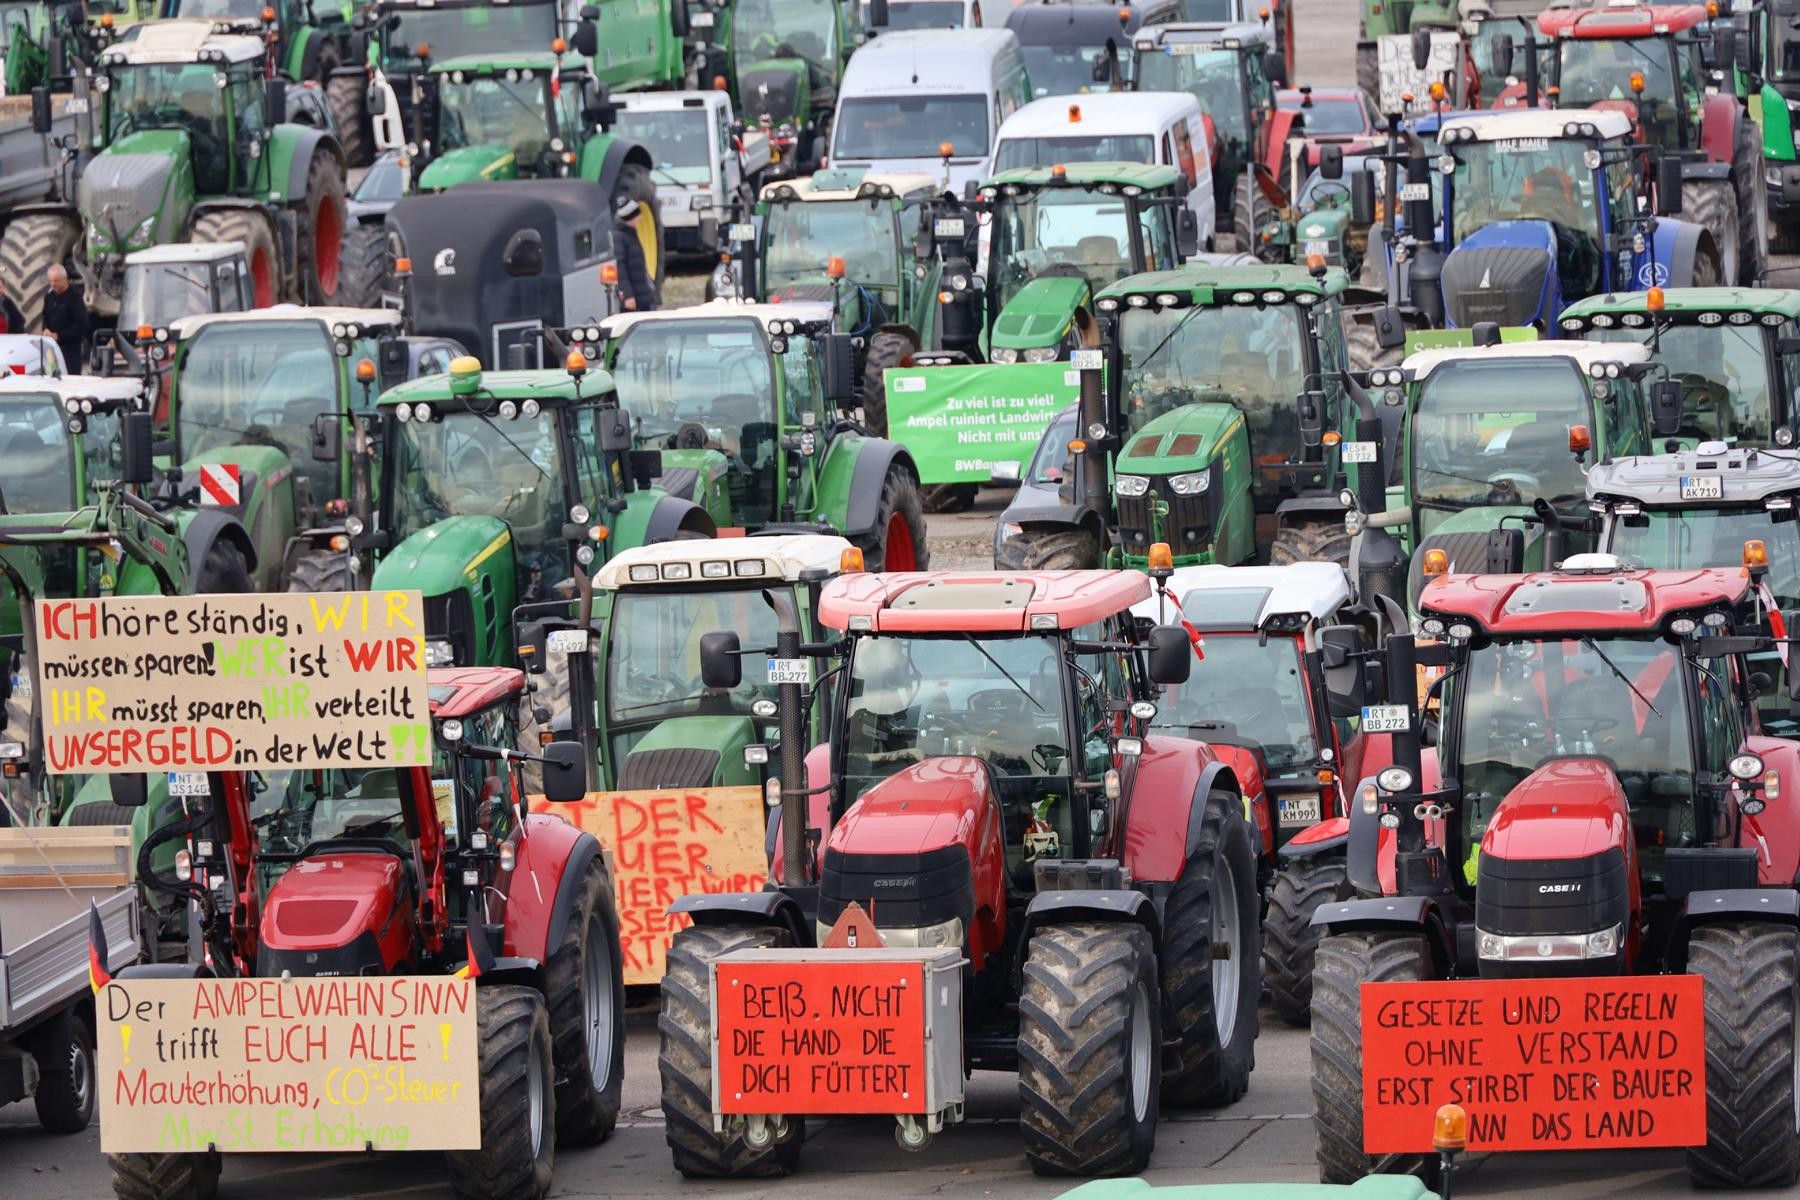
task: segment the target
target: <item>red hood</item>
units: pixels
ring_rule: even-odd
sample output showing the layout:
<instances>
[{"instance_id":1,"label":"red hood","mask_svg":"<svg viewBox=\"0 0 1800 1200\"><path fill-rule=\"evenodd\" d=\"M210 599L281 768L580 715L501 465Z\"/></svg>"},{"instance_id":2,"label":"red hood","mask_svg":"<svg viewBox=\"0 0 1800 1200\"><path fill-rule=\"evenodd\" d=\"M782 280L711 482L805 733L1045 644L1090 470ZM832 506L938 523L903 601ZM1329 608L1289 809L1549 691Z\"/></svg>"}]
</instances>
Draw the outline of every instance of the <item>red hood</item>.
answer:
<instances>
[{"instance_id":1,"label":"red hood","mask_svg":"<svg viewBox=\"0 0 1800 1200\"><path fill-rule=\"evenodd\" d=\"M1632 839L1628 806L1617 777L1604 762L1594 759L1563 759L1544 764L1513 788L1501 803L1482 839L1481 853L1511 860L1544 860L1588 858L1609 849L1629 846Z\"/></svg>"},{"instance_id":2,"label":"red hood","mask_svg":"<svg viewBox=\"0 0 1800 1200\"><path fill-rule=\"evenodd\" d=\"M271 950L332 949L348 945L364 932L378 932L397 909L405 871L399 857L377 853L354 853L307 858L291 867L271 888L262 918L262 943Z\"/></svg>"},{"instance_id":3,"label":"red hood","mask_svg":"<svg viewBox=\"0 0 1800 1200\"><path fill-rule=\"evenodd\" d=\"M874 786L851 806L830 834L828 846L835 851L849 853L915 854L956 844L973 845L980 819L990 805L990 780L984 763L973 756L931 758L907 767Z\"/></svg>"}]
</instances>

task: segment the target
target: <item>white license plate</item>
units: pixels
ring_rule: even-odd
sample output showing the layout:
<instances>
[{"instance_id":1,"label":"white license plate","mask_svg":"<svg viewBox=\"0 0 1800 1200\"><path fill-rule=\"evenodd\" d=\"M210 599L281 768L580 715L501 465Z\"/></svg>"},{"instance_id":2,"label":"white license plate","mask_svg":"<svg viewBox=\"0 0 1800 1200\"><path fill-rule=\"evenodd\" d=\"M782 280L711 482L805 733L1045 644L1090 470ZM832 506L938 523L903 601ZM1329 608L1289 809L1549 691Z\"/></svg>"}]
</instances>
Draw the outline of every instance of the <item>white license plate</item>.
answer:
<instances>
[{"instance_id":1,"label":"white license plate","mask_svg":"<svg viewBox=\"0 0 1800 1200\"><path fill-rule=\"evenodd\" d=\"M1103 351L1095 349L1084 349L1072 351L1070 361L1074 370L1079 371L1102 370L1104 365Z\"/></svg>"},{"instance_id":2,"label":"white license plate","mask_svg":"<svg viewBox=\"0 0 1800 1200\"><path fill-rule=\"evenodd\" d=\"M1341 443L1341 458L1344 463L1350 464L1375 462L1377 455L1377 443L1370 441L1350 441Z\"/></svg>"},{"instance_id":3,"label":"white license plate","mask_svg":"<svg viewBox=\"0 0 1800 1200\"><path fill-rule=\"evenodd\" d=\"M167 775L169 795L173 797L203 797L209 795L209 788L206 774L197 772L169 772Z\"/></svg>"},{"instance_id":4,"label":"white license plate","mask_svg":"<svg viewBox=\"0 0 1800 1200\"><path fill-rule=\"evenodd\" d=\"M807 660L770 658L767 662L768 681L772 684L792 684L805 685L810 682L810 672Z\"/></svg>"},{"instance_id":5,"label":"white license plate","mask_svg":"<svg viewBox=\"0 0 1800 1200\"><path fill-rule=\"evenodd\" d=\"M562 629L550 631L547 638L547 652L561 654L577 653L587 649L587 631L579 629Z\"/></svg>"},{"instance_id":6,"label":"white license plate","mask_svg":"<svg viewBox=\"0 0 1800 1200\"><path fill-rule=\"evenodd\" d=\"M941 218L934 220L933 227L934 236L943 239L955 239L965 236L965 224L962 218Z\"/></svg>"},{"instance_id":7,"label":"white license plate","mask_svg":"<svg viewBox=\"0 0 1800 1200\"><path fill-rule=\"evenodd\" d=\"M1316 824L1321 818L1321 803L1318 797L1285 798L1279 801L1278 823L1283 826L1293 825Z\"/></svg>"},{"instance_id":8,"label":"white license plate","mask_svg":"<svg viewBox=\"0 0 1800 1200\"><path fill-rule=\"evenodd\" d=\"M1717 475L1696 475L1694 476L1682 476L1680 480L1680 498L1686 500L1722 499L1722 478Z\"/></svg>"},{"instance_id":9,"label":"white license plate","mask_svg":"<svg viewBox=\"0 0 1800 1200\"><path fill-rule=\"evenodd\" d=\"M1430 183L1405 183L1398 189L1401 202L1409 202L1428 201L1431 197Z\"/></svg>"},{"instance_id":10,"label":"white license plate","mask_svg":"<svg viewBox=\"0 0 1800 1200\"><path fill-rule=\"evenodd\" d=\"M1373 705L1362 708L1363 733L1404 733L1410 728L1408 707L1404 705Z\"/></svg>"},{"instance_id":11,"label":"white license plate","mask_svg":"<svg viewBox=\"0 0 1800 1200\"><path fill-rule=\"evenodd\" d=\"M1330 255L1330 243L1325 240L1308 240L1303 243L1303 252L1305 256L1310 257L1314 255L1325 256Z\"/></svg>"},{"instance_id":12,"label":"white license plate","mask_svg":"<svg viewBox=\"0 0 1800 1200\"><path fill-rule=\"evenodd\" d=\"M755 229L752 223L734 223L729 227L728 236L731 241L743 243L753 242L755 238Z\"/></svg>"},{"instance_id":13,"label":"white license plate","mask_svg":"<svg viewBox=\"0 0 1800 1200\"><path fill-rule=\"evenodd\" d=\"M691 23L695 28L712 28L715 23L715 17L713 13L707 12L692 14Z\"/></svg>"}]
</instances>

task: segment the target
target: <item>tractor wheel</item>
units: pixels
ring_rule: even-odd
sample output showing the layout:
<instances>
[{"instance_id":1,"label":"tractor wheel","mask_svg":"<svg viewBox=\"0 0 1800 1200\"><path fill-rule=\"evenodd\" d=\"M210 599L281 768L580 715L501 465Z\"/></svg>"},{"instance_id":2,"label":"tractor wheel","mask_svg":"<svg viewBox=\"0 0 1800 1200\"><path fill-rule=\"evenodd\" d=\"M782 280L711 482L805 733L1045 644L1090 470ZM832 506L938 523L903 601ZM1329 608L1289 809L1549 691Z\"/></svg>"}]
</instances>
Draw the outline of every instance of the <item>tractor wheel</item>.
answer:
<instances>
[{"instance_id":1,"label":"tractor wheel","mask_svg":"<svg viewBox=\"0 0 1800 1200\"><path fill-rule=\"evenodd\" d=\"M996 557L996 567L1005 570L1059 570L1099 568L1103 565L1101 548L1093 534L1085 529L1065 529L1035 530L1025 529L1000 544Z\"/></svg>"},{"instance_id":2,"label":"tractor wheel","mask_svg":"<svg viewBox=\"0 0 1800 1200\"><path fill-rule=\"evenodd\" d=\"M1238 252L1253 254L1260 260L1267 261L1264 257L1263 246L1256 234L1268 214L1268 203L1260 188L1256 185L1253 168L1246 168L1239 178L1234 190L1231 204L1234 247Z\"/></svg>"},{"instance_id":3,"label":"tractor wheel","mask_svg":"<svg viewBox=\"0 0 1800 1200\"><path fill-rule=\"evenodd\" d=\"M354 168L369 166L373 160L372 143L367 130L366 101L368 77L361 73L332 75L325 83L325 99L336 124L336 133L347 164Z\"/></svg>"},{"instance_id":4,"label":"tractor wheel","mask_svg":"<svg viewBox=\"0 0 1800 1200\"><path fill-rule=\"evenodd\" d=\"M1349 369L1353 371L1366 371L1378 367L1400 366L1405 356L1404 345L1385 349L1380 345L1374 324L1370 322L1355 322L1347 321L1345 327L1345 338Z\"/></svg>"},{"instance_id":5,"label":"tractor wheel","mask_svg":"<svg viewBox=\"0 0 1800 1200\"><path fill-rule=\"evenodd\" d=\"M338 161L326 148L315 149L309 169L305 199L306 212L301 222L296 302L314 305L338 305L355 303L357 298L346 293L342 268L347 219L345 175Z\"/></svg>"},{"instance_id":6,"label":"tractor wheel","mask_svg":"<svg viewBox=\"0 0 1800 1200\"><path fill-rule=\"evenodd\" d=\"M1720 276L1715 283L1729 286L1739 281L1739 221L1736 195L1730 180L1692 180L1683 183L1681 220L1711 231L1719 250L1720 258L1718 265ZM1696 277L1702 269L1700 261L1695 262ZM1697 276L1693 285L1703 286Z\"/></svg>"},{"instance_id":7,"label":"tractor wheel","mask_svg":"<svg viewBox=\"0 0 1800 1200\"><path fill-rule=\"evenodd\" d=\"M879 330L869 338L865 355L865 363L859 396L864 426L873 436L890 437L885 390L885 373L889 368L910 366L913 358L920 348L917 339L907 332L896 330Z\"/></svg>"},{"instance_id":8,"label":"tractor wheel","mask_svg":"<svg viewBox=\"0 0 1800 1200\"><path fill-rule=\"evenodd\" d=\"M269 307L281 301L281 273L273 233L265 219L253 211L241 209L224 209L204 212L196 220L188 240L193 243L216 243L236 241L244 245L252 281L255 307Z\"/></svg>"},{"instance_id":9,"label":"tractor wheel","mask_svg":"<svg viewBox=\"0 0 1800 1200\"><path fill-rule=\"evenodd\" d=\"M530 987L494 986L476 989L478 1038L480 1050L480 1108L482 1143L478 1149L446 1152L452 1195L459 1200L539 1200L549 1191L554 1166L556 1109L551 1038L543 997Z\"/></svg>"},{"instance_id":10,"label":"tractor wheel","mask_svg":"<svg viewBox=\"0 0 1800 1200\"><path fill-rule=\"evenodd\" d=\"M1374 1160L1364 1151L1363 1070L1360 987L1364 983L1409 982L1431 978L1429 953L1423 936L1391 933L1355 933L1326 936L1317 947L1313 979L1311 1051L1314 1120L1321 1183L1348 1184L1370 1174L1413 1174L1428 1178L1435 1171L1436 1159L1421 1155L1387 1156Z\"/></svg>"},{"instance_id":11,"label":"tractor wheel","mask_svg":"<svg viewBox=\"0 0 1800 1200\"><path fill-rule=\"evenodd\" d=\"M358 223L344 235L340 269L340 302L351 307L376 308L381 306L381 295L389 269L388 237L386 228L378 223L368 224Z\"/></svg>"},{"instance_id":12,"label":"tractor wheel","mask_svg":"<svg viewBox=\"0 0 1800 1200\"><path fill-rule=\"evenodd\" d=\"M1378 51L1376 45L1372 43L1358 43L1355 53L1356 86L1373 99L1380 100L1380 76Z\"/></svg>"},{"instance_id":13,"label":"tractor wheel","mask_svg":"<svg viewBox=\"0 0 1800 1200\"><path fill-rule=\"evenodd\" d=\"M723 955L742 949L791 948L793 937L784 929L759 925L692 926L677 933L667 953L665 974L661 983L659 1068L666 1139L677 1171L690 1178L735 1178L785 1176L796 1170L805 1136L804 1118L792 1116L780 1134L763 1149L753 1149L744 1141L742 1129L714 1133L712 1090L713 1057L710 1006L710 963Z\"/></svg>"},{"instance_id":14,"label":"tractor wheel","mask_svg":"<svg viewBox=\"0 0 1800 1200\"><path fill-rule=\"evenodd\" d=\"M28 213L10 220L0 238L0 279L23 315L28 331L41 327L47 272L51 266L72 264L80 235L79 228L74 219L51 213ZM79 371L82 365L70 363L70 370ZM70 270L71 279L76 277L76 271Z\"/></svg>"},{"instance_id":15,"label":"tractor wheel","mask_svg":"<svg viewBox=\"0 0 1800 1200\"><path fill-rule=\"evenodd\" d=\"M623 1013L625 1005L619 925L611 883L602 860L597 857L588 866L561 943L550 956L545 985L556 1070L556 1133L559 1146L592 1146L604 1140L616 1124L621 1102L625 1038Z\"/></svg>"},{"instance_id":16,"label":"tractor wheel","mask_svg":"<svg viewBox=\"0 0 1800 1200\"><path fill-rule=\"evenodd\" d=\"M667 273L666 234L661 218L655 183L648 171L640 164L626 163L615 186L614 201L627 195L638 202L640 211L634 223L644 255L647 273L660 290Z\"/></svg>"},{"instance_id":17,"label":"tractor wheel","mask_svg":"<svg viewBox=\"0 0 1800 1200\"><path fill-rule=\"evenodd\" d=\"M1324 903L1349 899L1353 892L1348 882L1346 862L1333 854L1319 854L1287 860L1275 874L1263 923L1262 976L1275 1013L1287 1026L1306 1027L1311 1019L1314 961L1323 931L1311 924L1314 912Z\"/></svg>"},{"instance_id":18,"label":"tractor wheel","mask_svg":"<svg viewBox=\"0 0 1800 1200\"><path fill-rule=\"evenodd\" d=\"M107 1155L115 1200L215 1200L222 1166L221 1156L215 1151L192 1153L164 1154L114 1154Z\"/></svg>"},{"instance_id":19,"label":"tractor wheel","mask_svg":"<svg viewBox=\"0 0 1800 1200\"><path fill-rule=\"evenodd\" d=\"M926 522L916 480L910 472L899 467L890 467L883 485L873 534L861 540L866 569L870 571L901 571L924 570L930 565Z\"/></svg>"},{"instance_id":20,"label":"tractor wheel","mask_svg":"<svg viewBox=\"0 0 1800 1200\"><path fill-rule=\"evenodd\" d=\"M1167 1031L1172 1047L1165 1061L1162 1098L1169 1106L1218 1106L1234 1102L1247 1090L1258 1029L1258 1002L1260 995L1260 898L1257 891L1255 853L1241 795L1231 788L1209 791L1200 826L1199 845L1169 897L1164 920L1166 935L1160 958L1167 1012L1174 1015L1177 1027Z\"/></svg>"},{"instance_id":21,"label":"tractor wheel","mask_svg":"<svg viewBox=\"0 0 1800 1200\"><path fill-rule=\"evenodd\" d=\"M343 592L358 590L358 581L349 566L349 556L343 552L324 550L305 554L296 560L284 587L288 593L316 593Z\"/></svg>"},{"instance_id":22,"label":"tractor wheel","mask_svg":"<svg viewBox=\"0 0 1800 1200\"><path fill-rule=\"evenodd\" d=\"M209 548L196 576L193 594L246 594L256 590L242 552L236 545L221 539L214 542Z\"/></svg>"},{"instance_id":23,"label":"tractor wheel","mask_svg":"<svg viewBox=\"0 0 1800 1200\"><path fill-rule=\"evenodd\" d=\"M1767 267L1770 242L1770 225L1766 189L1764 156L1759 127L1747 118L1740 120L1731 168L1731 176L1740 224L1738 257L1740 286L1761 286L1761 276Z\"/></svg>"},{"instance_id":24,"label":"tractor wheel","mask_svg":"<svg viewBox=\"0 0 1800 1200\"><path fill-rule=\"evenodd\" d=\"M119 826L133 827L138 809L117 804L109 800L98 800L88 803L76 804L67 811L66 824L71 827L101 828Z\"/></svg>"},{"instance_id":25,"label":"tractor wheel","mask_svg":"<svg viewBox=\"0 0 1800 1200\"><path fill-rule=\"evenodd\" d=\"M1146 1167L1154 1148L1159 1105L1162 1034L1155 951L1148 932L1137 924L1044 925L1033 934L1028 945L1020 999L1018 1047L1021 1120L1028 1164L1040 1175L1134 1176Z\"/></svg>"},{"instance_id":26,"label":"tractor wheel","mask_svg":"<svg viewBox=\"0 0 1800 1200\"><path fill-rule=\"evenodd\" d=\"M1790 1188L1800 1176L1800 1138L1795 1137L1800 1101L1796 1093L1796 1039L1800 1032L1800 1010L1795 997L1796 956L1800 953L1800 936L1792 926L1754 921L1702 926L1694 931L1688 944L1688 970L1704 979L1706 1070L1706 1145L1687 1151L1687 1168L1693 1185L1704 1188Z\"/></svg>"},{"instance_id":27,"label":"tractor wheel","mask_svg":"<svg viewBox=\"0 0 1800 1200\"><path fill-rule=\"evenodd\" d=\"M39 1035L34 1056L41 1074L34 1098L39 1123L47 1133L62 1135L77 1133L86 1129L94 1116L98 1089L97 1066L94 1037L85 1020L73 1010L66 1010Z\"/></svg>"},{"instance_id":28,"label":"tractor wheel","mask_svg":"<svg viewBox=\"0 0 1800 1200\"><path fill-rule=\"evenodd\" d=\"M1294 563L1320 561L1337 563L1348 568L1350 557L1351 537L1341 519L1289 523L1280 529L1270 547L1269 560L1271 565L1286 565Z\"/></svg>"}]
</instances>

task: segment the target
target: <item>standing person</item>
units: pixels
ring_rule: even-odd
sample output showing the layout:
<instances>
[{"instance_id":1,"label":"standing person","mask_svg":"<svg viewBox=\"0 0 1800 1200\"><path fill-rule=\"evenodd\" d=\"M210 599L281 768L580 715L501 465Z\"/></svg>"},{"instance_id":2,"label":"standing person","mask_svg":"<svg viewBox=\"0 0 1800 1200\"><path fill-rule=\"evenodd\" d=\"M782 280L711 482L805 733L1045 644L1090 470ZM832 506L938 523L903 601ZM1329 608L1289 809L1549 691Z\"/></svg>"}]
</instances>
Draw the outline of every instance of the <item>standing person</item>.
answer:
<instances>
[{"instance_id":1,"label":"standing person","mask_svg":"<svg viewBox=\"0 0 1800 1200\"><path fill-rule=\"evenodd\" d=\"M4 281L0 279L0 320L5 326L0 332L12 334L23 334L27 332L26 322L23 315L6 290Z\"/></svg>"},{"instance_id":2,"label":"standing person","mask_svg":"<svg viewBox=\"0 0 1800 1200\"><path fill-rule=\"evenodd\" d=\"M89 316L81 293L71 288L66 269L60 264L49 268L48 277L49 286L45 294L43 314L43 332L56 338L65 360L73 365L85 362L85 348L90 330Z\"/></svg>"},{"instance_id":3,"label":"standing person","mask_svg":"<svg viewBox=\"0 0 1800 1200\"><path fill-rule=\"evenodd\" d=\"M619 284L623 308L630 311L652 311L658 307L658 299L654 282L649 275L645 256L634 222L640 212L640 206L635 199L625 195L616 203L613 230L614 248L619 267Z\"/></svg>"}]
</instances>

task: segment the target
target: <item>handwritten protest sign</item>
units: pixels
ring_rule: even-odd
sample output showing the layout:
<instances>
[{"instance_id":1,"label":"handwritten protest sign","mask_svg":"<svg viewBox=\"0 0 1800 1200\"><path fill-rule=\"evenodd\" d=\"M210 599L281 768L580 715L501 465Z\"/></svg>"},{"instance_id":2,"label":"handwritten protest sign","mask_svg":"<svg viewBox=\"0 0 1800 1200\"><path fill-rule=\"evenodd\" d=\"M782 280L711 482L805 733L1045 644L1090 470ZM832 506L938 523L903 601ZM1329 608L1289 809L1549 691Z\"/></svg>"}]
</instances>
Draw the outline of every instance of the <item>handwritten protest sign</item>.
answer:
<instances>
[{"instance_id":1,"label":"handwritten protest sign","mask_svg":"<svg viewBox=\"0 0 1800 1200\"><path fill-rule=\"evenodd\" d=\"M384 978L114 980L97 997L101 1140L105 1153L225 1151L240 1152L473 1149L481 1142L475 983L467 979L403 976Z\"/></svg>"},{"instance_id":2,"label":"handwritten protest sign","mask_svg":"<svg viewBox=\"0 0 1800 1200\"><path fill-rule=\"evenodd\" d=\"M982 364L888 370L885 377L890 427L913 455L923 483L988 482L997 463L1017 463L1023 472L1053 416L1079 398L1079 373L1065 361L1036 364Z\"/></svg>"},{"instance_id":3,"label":"handwritten protest sign","mask_svg":"<svg viewBox=\"0 0 1800 1200\"><path fill-rule=\"evenodd\" d=\"M1668 1147L1704 1144L1706 1134L1703 980L1690 974L1660 977L1472 981L1366 984L1362 988L1365 1150L1372 1154L1429 1152L1436 1106L1454 1102L1468 1109L1470 1150Z\"/></svg>"},{"instance_id":4,"label":"handwritten protest sign","mask_svg":"<svg viewBox=\"0 0 1800 1200\"><path fill-rule=\"evenodd\" d=\"M687 917L667 914L668 907L682 895L761 891L769 870L764 845L766 818L760 788L748 786L685 790L593 793L577 804L560 806L559 812L598 839L612 854L626 984L657 984L664 974L667 949L676 932L690 923Z\"/></svg>"},{"instance_id":5,"label":"handwritten protest sign","mask_svg":"<svg viewBox=\"0 0 1800 1200\"><path fill-rule=\"evenodd\" d=\"M423 651L424 617L420 593L401 592L135 597L41 601L35 607L46 755L50 773L129 773L403 765L429 762L432 750Z\"/></svg>"}]
</instances>

